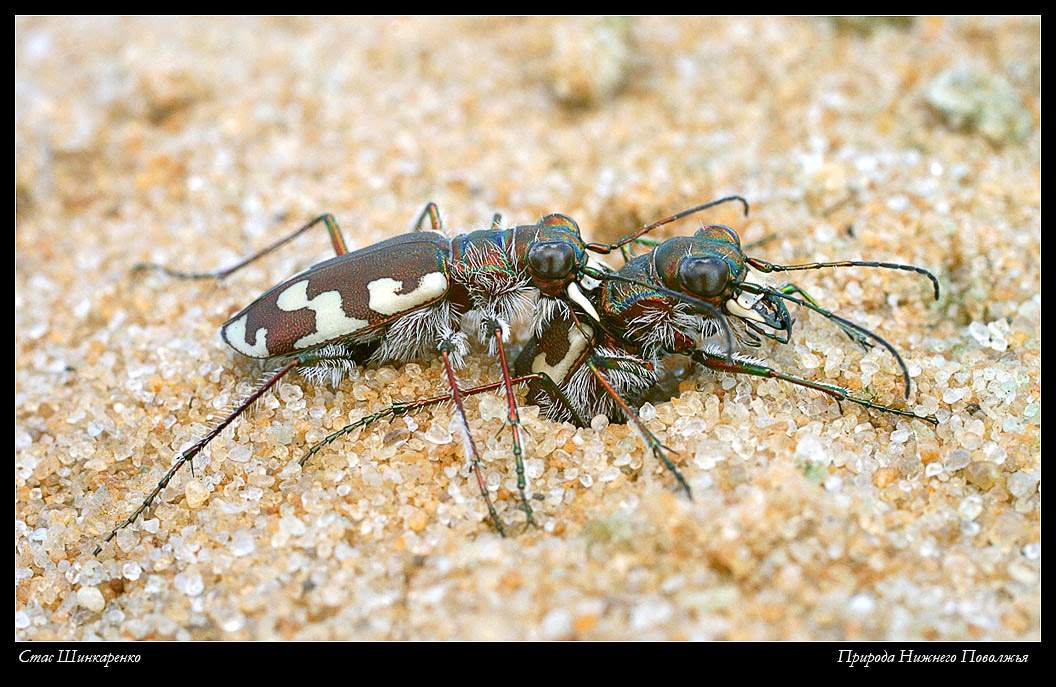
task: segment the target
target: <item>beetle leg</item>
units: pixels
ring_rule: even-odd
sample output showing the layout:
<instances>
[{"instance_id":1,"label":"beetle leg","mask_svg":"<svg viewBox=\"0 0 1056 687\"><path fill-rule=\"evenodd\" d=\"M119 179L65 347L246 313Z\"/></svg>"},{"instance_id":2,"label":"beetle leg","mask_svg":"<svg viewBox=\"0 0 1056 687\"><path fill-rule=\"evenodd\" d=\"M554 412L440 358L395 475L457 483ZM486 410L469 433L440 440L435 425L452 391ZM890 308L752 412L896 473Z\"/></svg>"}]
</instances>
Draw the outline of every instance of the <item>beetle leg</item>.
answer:
<instances>
[{"instance_id":1,"label":"beetle leg","mask_svg":"<svg viewBox=\"0 0 1056 687\"><path fill-rule=\"evenodd\" d=\"M443 234L443 223L439 213L438 207L435 202L429 201L419 214L414 223L414 227L413 231L417 232L422 230L422 223L426 216L429 217L432 231Z\"/></svg>"},{"instance_id":2,"label":"beetle leg","mask_svg":"<svg viewBox=\"0 0 1056 687\"><path fill-rule=\"evenodd\" d=\"M562 388L545 372L536 372L519 377L515 377L511 381L517 382L523 379L529 383L529 400L533 393L543 394L547 395L551 403L555 402L559 403L567 414L568 421L579 427L589 426L589 421L585 420L574 406ZM531 385L534 381L542 385L542 389L533 390ZM559 421L564 421L565 417L560 417Z\"/></svg>"},{"instance_id":3,"label":"beetle leg","mask_svg":"<svg viewBox=\"0 0 1056 687\"><path fill-rule=\"evenodd\" d=\"M526 480L522 454L521 434L521 425L503 342L504 333L508 332L508 327L496 319L491 319L486 323L490 332L494 337L499 356L503 383L506 392L508 411L508 423L511 429L513 450L516 468L518 491L527 520L529 524L534 524L531 508L525 495Z\"/></svg>"},{"instance_id":4,"label":"beetle leg","mask_svg":"<svg viewBox=\"0 0 1056 687\"><path fill-rule=\"evenodd\" d=\"M332 214L327 213L316 218L289 235L227 268L213 272L185 272L170 269L161 265L150 263L138 263L133 266L133 272L148 270L159 271L169 276L182 279L221 279L262 257L274 251L321 222L327 227L336 255L340 256L348 252L341 231Z\"/></svg>"},{"instance_id":5,"label":"beetle leg","mask_svg":"<svg viewBox=\"0 0 1056 687\"><path fill-rule=\"evenodd\" d=\"M418 215L413 225L413 231L417 232L422 230L422 222L428 216L430 220L431 230L443 234L444 232L442 220L440 216L437 203L430 201ZM501 223L502 217L501 213L494 213L491 224L491 230L501 229Z\"/></svg>"},{"instance_id":6,"label":"beetle leg","mask_svg":"<svg viewBox=\"0 0 1056 687\"><path fill-rule=\"evenodd\" d=\"M461 420L465 447L469 451L475 474L482 496L494 525L502 537L506 536L501 520L492 502L483 479L480 466L481 462L480 457L472 437L462 401L462 395L457 383L450 356L453 345L450 341L445 339L441 344L439 348L450 387L452 391L451 397Z\"/></svg>"},{"instance_id":7,"label":"beetle leg","mask_svg":"<svg viewBox=\"0 0 1056 687\"><path fill-rule=\"evenodd\" d=\"M637 238L627 244L620 246L620 249L625 261L626 262L635 257L636 257L631 246L633 244L637 244L649 247L650 249L654 249L662 244L662 241L644 238Z\"/></svg>"},{"instance_id":8,"label":"beetle leg","mask_svg":"<svg viewBox=\"0 0 1056 687\"><path fill-rule=\"evenodd\" d=\"M845 400L873 409L913 419L920 419L937 426L938 420L933 416L923 416L907 411L880 404L852 395L849 390L838 386L821 383L777 371L760 363L748 360L730 360L723 356L715 355L698 349L692 356L695 361L710 369L738 374L745 374L782 380L797 385L823 392L839 402Z\"/></svg>"},{"instance_id":9,"label":"beetle leg","mask_svg":"<svg viewBox=\"0 0 1056 687\"><path fill-rule=\"evenodd\" d=\"M692 499L691 489L681 473L666 455L665 450L671 450L663 445L659 440L645 425L640 419L635 411L619 395L600 368L604 367L613 368L618 367L620 360L598 356L591 356L586 362L589 368L607 393L613 398L623 411L626 417L639 431L645 442L653 453L676 478L688 498Z\"/></svg>"},{"instance_id":10,"label":"beetle leg","mask_svg":"<svg viewBox=\"0 0 1056 687\"><path fill-rule=\"evenodd\" d=\"M93 550L93 555L97 555L102 549L102 545L114 538L118 531L131 524L145 511L171 480L179 469L186 463L191 462L207 445L276 383L280 379L291 370L305 362L306 357L296 357L279 370L212 430L179 456L163 477L136 510L127 518L115 527L101 543Z\"/></svg>"},{"instance_id":11,"label":"beetle leg","mask_svg":"<svg viewBox=\"0 0 1056 687\"><path fill-rule=\"evenodd\" d=\"M311 447L298 462L303 467L312 456L341 437L357 429L384 419L393 419L425 408L452 400L452 394L445 394L410 402L396 402L386 408L361 418L332 433ZM540 372L510 378L510 382L516 384L538 382L544 385L562 404L580 426L585 425L564 394L548 375ZM504 381L490 383L460 391L463 397L496 390L506 385Z\"/></svg>"}]
</instances>

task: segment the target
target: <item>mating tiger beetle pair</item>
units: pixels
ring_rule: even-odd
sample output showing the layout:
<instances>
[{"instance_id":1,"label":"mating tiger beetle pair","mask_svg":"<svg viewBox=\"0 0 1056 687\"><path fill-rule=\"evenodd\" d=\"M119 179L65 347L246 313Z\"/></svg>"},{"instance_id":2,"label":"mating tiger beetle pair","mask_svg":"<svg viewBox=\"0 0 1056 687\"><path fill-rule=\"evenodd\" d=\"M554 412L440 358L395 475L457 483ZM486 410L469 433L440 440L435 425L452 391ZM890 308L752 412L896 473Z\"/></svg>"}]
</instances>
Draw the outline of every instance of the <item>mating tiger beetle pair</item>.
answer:
<instances>
[{"instance_id":1,"label":"mating tiger beetle pair","mask_svg":"<svg viewBox=\"0 0 1056 687\"><path fill-rule=\"evenodd\" d=\"M493 525L505 537L505 529L482 477L480 454L473 439L462 400L465 395L502 389L505 394L520 503L529 524L534 522L526 493L522 433L514 384L527 384L529 402L540 405L546 417L583 426L598 414L629 420L689 497L690 487L660 442L639 419L633 407L657 381L664 357L680 353L713 370L775 378L876 410L935 423L935 418L875 403L839 387L784 374L734 350L734 341L758 347L760 335L787 344L794 322L783 302L792 302L824 315L864 348L879 343L894 355L902 369L907 399L910 375L897 350L876 334L823 308L794 283L777 289L749 280L749 268L765 273L853 266L879 267L916 272L931 279L937 299L939 281L928 271L915 266L867 261L841 261L782 266L746 255L736 232L722 225L705 226L692 235L659 242L643 237L653 229L731 200L749 206L741 196L730 196L688 209L646 226L612 244L583 241L577 223L563 214L547 214L537 224L503 228L497 213L489 229L446 237L436 204L430 202L418 217L411 232L350 253L333 215L326 214L225 270L207 273L182 272L151 264L136 265L182 279L221 279L315 227L326 226L336 256L271 288L221 327L222 338L240 354L282 363L252 394L177 459L137 509L107 535L104 544L146 510L184 464L192 461L212 440L289 372L296 369L310 380L338 379L351 367L440 356L451 393L393 406L366 416L326 437L304 454L301 465L331 442L361 426L452 400L476 479ZM498 357L501 381L463 390L455 374L469 352L469 338L461 327L475 322L476 337ZM506 354L511 324L528 316L535 320L532 336L510 368ZM616 271L591 256L621 251L626 263ZM631 244L648 245L649 252L632 257ZM702 344L703 338L720 333L724 344Z\"/></svg>"}]
</instances>

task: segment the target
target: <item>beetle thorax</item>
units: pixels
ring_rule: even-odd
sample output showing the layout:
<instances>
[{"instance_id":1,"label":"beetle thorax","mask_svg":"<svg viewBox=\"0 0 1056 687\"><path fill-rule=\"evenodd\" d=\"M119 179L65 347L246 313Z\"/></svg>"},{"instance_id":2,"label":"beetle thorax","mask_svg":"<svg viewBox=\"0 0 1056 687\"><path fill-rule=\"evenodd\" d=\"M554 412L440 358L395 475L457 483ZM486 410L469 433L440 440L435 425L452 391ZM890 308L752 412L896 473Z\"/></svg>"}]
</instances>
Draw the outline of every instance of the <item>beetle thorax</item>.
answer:
<instances>
[{"instance_id":1,"label":"beetle thorax","mask_svg":"<svg viewBox=\"0 0 1056 687\"><path fill-rule=\"evenodd\" d=\"M471 308L482 322L492 318L506 324L524 319L532 308L536 293L515 251L511 249L510 230L473 232L454 245L451 263L451 279L464 288L469 297ZM481 337L483 342L485 335L483 331Z\"/></svg>"}]
</instances>

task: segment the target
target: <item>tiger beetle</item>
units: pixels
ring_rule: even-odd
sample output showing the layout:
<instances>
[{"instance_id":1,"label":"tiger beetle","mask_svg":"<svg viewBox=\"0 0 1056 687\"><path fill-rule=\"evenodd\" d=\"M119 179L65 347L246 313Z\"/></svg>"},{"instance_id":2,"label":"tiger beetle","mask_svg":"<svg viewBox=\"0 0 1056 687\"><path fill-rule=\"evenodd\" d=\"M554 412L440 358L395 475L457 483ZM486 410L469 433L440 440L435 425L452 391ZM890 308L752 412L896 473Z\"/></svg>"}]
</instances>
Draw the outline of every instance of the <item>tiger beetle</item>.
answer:
<instances>
[{"instance_id":1,"label":"tiger beetle","mask_svg":"<svg viewBox=\"0 0 1056 687\"><path fill-rule=\"evenodd\" d=\"M732 330L741 344L757 348L762 343L756 333L782 343L789 343L794 322L783 301L796 303L829 318L854 341L867 349L877 342L892 353L901 367L908 399L909 375L900 354L886 341L870 331L819 306L802 288L792 283L775 290L750 280L748 266L764 273L833 267L864 266L913 271L931 279L937 299L939 283L929 271L914 266L868 261L845 261L783 266L747 256L735 231L722 225L704 226L691 237L676 237L662 242L640 239L645 232L721 202L740 200L748 213L745 199L735 196L684 211L648 226L614 244L591 244L600 252L620 248L629 259L617 272L583 269L599 283L587 292L597 316L588 320L571 311L554 314L543 321L515 361L513 381L528 384L528 401L540 406L546 417L583 426L594 416L623 417L635 426L654 455L670 470L687 496L692 496L688 483L665 453L666 449L633 410L648 389L659 381L658 369L667 355L685 355L708 369L778 379L883 412L937 424L935 416L923 416L857 396L844 388L780 372L756 359L724 348L701 344L702 340L722 330L728 338ZM345 433L387 417L393 417L451 399L448 394L396 405L363 418L334 433L311 448L303 461ZM653 246L651 252L632 258L624 249L635 241ZM465 394L491 391L502 384L493 383L466 390Z\"/></svg>"},{"instance_id":2,"label":"tiger beetle","mask_svg":"<svg viewBox=\"0 0 1056 687\"><path fill-rule=\"evenodd\" d=\"M610 417L623 415L637 427L656 456L672 472L688 496L691 489L663 451L663 446L638 418L633 407L658 380L657 370L665 356L679 353L712 370L772 378L824 392L839 402L848 401L879 411L937 424L937 418L883 405L855 395L845 388L779 372L758 359L700 343L720 330L732 330L741 344L757 348L761 343L757 333L780 343L789 343L794 322L783 301L792 302L824 315L866 350L876 342L892 353L902 370L906 399L909 395L909 371L895 348L880 336L819 306L800 286L789 283L776 290L750 280L748 267L766 273L837 267L863 266L912 271L931 279L936 300L939 296L939 282L930 272L915 266L873 261L836 261L784 266L746 255L737 232L723 225L707 225L690 237L675 237L662 242L639 239L646 231L696 212L701 208L692 208L648 226L613 245L623 247L635 241L652 246L651 252L630 259L614 274L595 275L604 283L590 295L600 319L579 325L569 318L553 320L548 328L528 343L514 364L517 375L546 372L563 392L562 397L530 378L528 401L540 405L548 417L583 422L564 408L575 407L579 418L604 414ZM672 292L705 301L724 314L718 318L694 312L686 301L672 297Z\"/></svg>"},{"instance_id":3,"label":"tiger beetle","mask_svg":"<svg viewBox=\"0 0 1056 687\"><path fill-rule=\"evenodd\" d=\"M520 502L530 525L534 522L525 490L520 421L504 344L510 337L509 323L534 311L537 320L566 316L578 322L580 312L597 321L598 315L583 289L596 286L596 277L609 271L592 265L586 251L608 253L618 245L583 242L576 222L563 214L548 214L536 224L501 229L501 214L494 215L490 228L446 238L437 205L429 202L415 220L413 231L349 253L337 222L331 214L323 214L282 239L223 270L212 272L184 272L153 264L137 264L133 271L154 270L179 279L222 279L319 225L325 226L337 255L271 288L220 327L223 340L236 351L251 358L279 361L280 367L209 432L181 454L142 503L103 540L104 544L145 511L183 465L191 461L220 433L294 368L311 381L331 380L336 384L354 365L415 360L439 351L481 495L496 530L504 537L506 532L484 484L480 457L469 428L455 372L469 352L468 336L460 330L464 319L476 314L480 342L490 339L492 350L498 355L508 409ZM697 308L718 314L711 305L689 296ZM428 216L432 231L422 228Z\"/></svg>"}]
</instances>

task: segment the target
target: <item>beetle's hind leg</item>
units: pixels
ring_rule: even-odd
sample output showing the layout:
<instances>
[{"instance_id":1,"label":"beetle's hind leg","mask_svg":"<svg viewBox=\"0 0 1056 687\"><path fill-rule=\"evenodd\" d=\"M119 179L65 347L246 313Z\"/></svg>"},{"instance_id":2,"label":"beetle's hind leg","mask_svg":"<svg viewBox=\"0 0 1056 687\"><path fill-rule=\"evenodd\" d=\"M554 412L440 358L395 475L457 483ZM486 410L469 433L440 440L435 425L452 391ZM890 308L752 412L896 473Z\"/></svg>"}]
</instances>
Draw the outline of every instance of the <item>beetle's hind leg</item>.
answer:
<instances>
[{"instance_id":1,"label":"beetle's hind leg","mask_svg":"<svg viewBox=\"0 0 1056 687\"><path fill-rule=\"evenodd\" d=\"M187 463L191 463L198 454L229 425L240 416L284 376L293 369L304 364L309 364L312 360L311 355L303 355L294 358L288 362L257 389L215 427L177 458L169 469L140 505L123 521L110 531L109 535L93 550L93 555L97 555L102 549L102 545L114 538L118 531L133 523L153 502L169 483L182 466Z\"/></svg>"},{"instance_id":2,"label":"beetle's hind leg","mask_svg":"<svg viewBox=\"0 0 1056 687\"><path fill-rule=\"evenodd\" d=\"M298 462L303 467L316 454L335 441L359 428L387 419L394 419L432 406L451 401L453 395L449 393L415 401L398 401L383 409L365 416L332 433L311 447ZM511 378L510 382L514 384L531 383L538 383L559 393L561 389L544 373L532 373ZM505 382L501 381L461 390L462 397L498 390L505 386ZM582 427L584 425L577 415L573 415ZM574 409L568 408L568 412L575 414Z\"/></svg>"},{"instance_id":3,"label":"beetle's hind leg","mask_svg":"<svg viewBox=\"0 0 1056 687\"><path fill-rule=\"evenodd\" d=\"M326 213L314 219L287 236L227 268L213 272L188 272L175 270L153 263L138 263L133 266L133 272L148 270L158 271L175 278L184 279L222 279L245 266L274 251L320 223L326 225L335 253L339 256L348 252L341 230L332 214Z\"/></svg>"}]
</instances>

